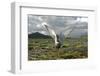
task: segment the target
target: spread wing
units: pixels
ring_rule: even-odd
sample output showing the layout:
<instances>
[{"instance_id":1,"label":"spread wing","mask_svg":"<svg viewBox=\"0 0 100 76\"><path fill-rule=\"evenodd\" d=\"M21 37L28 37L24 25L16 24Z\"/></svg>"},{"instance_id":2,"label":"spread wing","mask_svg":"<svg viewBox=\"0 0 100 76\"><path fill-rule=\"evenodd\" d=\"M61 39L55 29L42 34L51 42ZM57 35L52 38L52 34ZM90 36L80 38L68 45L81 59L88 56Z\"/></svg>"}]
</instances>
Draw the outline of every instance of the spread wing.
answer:
<instances>
[{"instance_id":1,"label":"spread wing","mask_svg":"<svg viewBox=\"0 0 100 76\"><path fill-rule=\"evenodd\" d=\"M70 25L66 27L62 32L64 34L64 38L68 37L70 34L75 28L75 26L74 25Z\"/></svg>"},{"instance_id":2,"label":"spread wing","mask_svg":"<svg viewBox=\"0 0 100 76\"><path fill-rule=\"evenodd\" d=\"M71 32L75 29L80 29L87 28L87 25L89 25L85 22L75 22L75 23L67 25L62 31L64 34L65 38L69 36Z\"/></svg>"},{"instance_id":3,"label":"spread wing","mask_svg":"<svg viewBox=\"0 0 100 76\"><path fill-rule=\"evenodd\" d=\"M65 38L69 36L70 34L74 29L74 27L73 27L69 29L64 32L64 34Z\"/></svg>"},{"instance_id":4,"label":"spread wing","mask_svg":"<svg viewBox=\"0 0 100 76\"><path fill-rule=\"evenodd\" d=\"M51 28L45 24L43 24L43 25L49 33L52 38L55 39L56 35L55 31Z\"/></svg>"}]
</instances>

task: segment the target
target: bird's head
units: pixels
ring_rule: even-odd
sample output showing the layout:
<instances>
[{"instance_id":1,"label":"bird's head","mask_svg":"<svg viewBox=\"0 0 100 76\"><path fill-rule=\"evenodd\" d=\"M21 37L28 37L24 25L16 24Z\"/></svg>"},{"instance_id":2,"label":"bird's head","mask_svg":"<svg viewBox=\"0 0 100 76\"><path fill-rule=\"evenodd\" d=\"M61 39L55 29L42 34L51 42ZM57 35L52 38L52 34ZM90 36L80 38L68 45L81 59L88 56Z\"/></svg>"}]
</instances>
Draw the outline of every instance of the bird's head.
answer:
<instances>
[{"instance_id":1,"label":"bird's head","mask_svg":"<svg viewBox=\"0 0 100 76\"><path fill-rule=\"evenodd\" d=\"M59 49L61 47L61 43L60 42L56 42L55 45L55 47Z\"/></svg>"},{"instance_id":2,"label":"bird's head","mask_svg":"<svg viewBox=\"0 0 100 76\"><path fill-rule=\"evenodd\" d=\"M43 26L47 25L47 23L45 22L43 22L42 25Z\"/></svg>"},{"instance_id":3,"label":"bird's head","mask_svg":"<svg viewBox=\"0 0 100 76\"><path fill-rule=\"evenodd\" d=\"M49 25L45 22L42 22L41 26L44 28L45 28Z\"/></svg>"}]
</instances>

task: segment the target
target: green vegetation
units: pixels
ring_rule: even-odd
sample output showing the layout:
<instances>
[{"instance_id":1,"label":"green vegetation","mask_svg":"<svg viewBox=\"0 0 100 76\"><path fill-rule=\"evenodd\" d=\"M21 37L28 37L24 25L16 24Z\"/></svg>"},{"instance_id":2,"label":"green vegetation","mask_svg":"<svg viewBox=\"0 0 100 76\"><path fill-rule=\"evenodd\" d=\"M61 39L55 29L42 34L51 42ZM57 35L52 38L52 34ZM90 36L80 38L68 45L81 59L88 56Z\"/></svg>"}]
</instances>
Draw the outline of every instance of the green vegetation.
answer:
<instances>
[{"instance_id":1,"label":"green vegetation","mask_svg":"<svg viewBox=\"0 0 100 76\"><path fill-rule=\"evenodd\" d=\"M88 50L87 46L88 48L87 41L87 36L82 36L79 38L68 38L64 40L64 45L63 43L62 48L58 49L54 48L54 44L52 39L50 38L39 38L41 39L36 38L32 39L34 38L29 38L28 41L28 60L50 60L65 59L72 59L87 58L88 56Z\"/></svg>"}]
</instances>

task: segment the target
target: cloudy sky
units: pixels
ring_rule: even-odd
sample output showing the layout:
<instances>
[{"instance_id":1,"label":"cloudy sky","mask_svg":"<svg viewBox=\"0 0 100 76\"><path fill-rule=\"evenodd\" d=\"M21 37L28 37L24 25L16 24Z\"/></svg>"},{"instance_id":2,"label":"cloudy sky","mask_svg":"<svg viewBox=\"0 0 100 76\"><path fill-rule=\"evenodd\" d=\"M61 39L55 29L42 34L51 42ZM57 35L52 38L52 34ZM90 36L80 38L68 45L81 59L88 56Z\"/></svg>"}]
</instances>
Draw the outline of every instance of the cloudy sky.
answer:
<instances>
[{"instance_id":1,"label":"cloudy sky","mask_svg":"<svg viewBox=\"0 0 100 76\"><path fill-rule=\"evenodd\" d=\"M29 14L28 17L28 34L35 33L35 32L39 32L43 34L48 35L49 33L45 30L41 24L45 22L46 23L53 29L57 32L60 32L62 28L63 29L67 27L67 26L71 26L72 25L76 26L76 27L71 34L71 36L78 36L84 34L88 33L87 32L88 26L88 18L87 17L75 16L49 16L51 15L47 16L39 15L35 15Z\"/></svg>"}]
</instances>

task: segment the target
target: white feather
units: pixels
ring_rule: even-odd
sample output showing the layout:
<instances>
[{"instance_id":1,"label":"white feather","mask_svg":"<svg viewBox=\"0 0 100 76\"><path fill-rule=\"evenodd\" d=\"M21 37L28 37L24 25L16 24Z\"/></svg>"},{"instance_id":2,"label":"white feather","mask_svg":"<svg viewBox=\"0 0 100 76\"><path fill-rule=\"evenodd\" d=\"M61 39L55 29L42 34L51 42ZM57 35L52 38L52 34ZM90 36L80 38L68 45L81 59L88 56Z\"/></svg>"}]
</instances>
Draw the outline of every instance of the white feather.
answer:
<instances>
[{"instance_id":1,"label":"white feather","mask_svg":"<svg viewBox=\"0 0 100 76\"><path fill-rule=\"evenodd\" d=\"M49 26L48 25L47 23L42 23L42 26L46 28L46 29L49 33L52 38L54 39L55 43L56 46L57 42L58 44L56 34L54 30Z\"/></svg>"}]
</instances>

